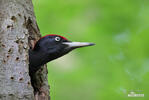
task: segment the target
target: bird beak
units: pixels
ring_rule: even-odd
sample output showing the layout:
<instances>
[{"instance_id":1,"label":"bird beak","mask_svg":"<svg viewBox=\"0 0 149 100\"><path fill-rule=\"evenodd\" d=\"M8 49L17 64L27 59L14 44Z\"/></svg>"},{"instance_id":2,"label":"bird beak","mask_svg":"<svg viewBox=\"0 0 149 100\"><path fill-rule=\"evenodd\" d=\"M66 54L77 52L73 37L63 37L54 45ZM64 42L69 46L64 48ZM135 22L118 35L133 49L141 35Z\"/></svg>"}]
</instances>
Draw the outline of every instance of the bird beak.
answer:
<instances>
[{"instance_id":1,"label":"bird beak","mask_svg":"<svg viewBox=\"0 0 149 100\"><path fill-rule=\"evenodd\" d=\"M89 46L96 45L93 43L81 42L64 42L61 44L64 44L68 46L70 48L77 48Z\"/></svg>"}]
</instances>

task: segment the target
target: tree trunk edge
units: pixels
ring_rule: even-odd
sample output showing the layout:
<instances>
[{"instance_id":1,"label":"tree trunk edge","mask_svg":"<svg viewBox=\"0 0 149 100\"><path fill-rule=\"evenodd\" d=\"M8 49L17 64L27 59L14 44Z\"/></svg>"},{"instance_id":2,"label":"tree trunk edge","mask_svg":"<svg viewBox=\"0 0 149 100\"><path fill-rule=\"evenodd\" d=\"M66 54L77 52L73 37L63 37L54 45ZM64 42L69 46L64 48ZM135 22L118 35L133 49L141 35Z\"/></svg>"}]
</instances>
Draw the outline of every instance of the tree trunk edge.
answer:
<instances>
[{"instance_id":1,"label":"tree trunk edge","mask_svg":"<svg viewBox=\"0 0 149 100\"><path fill-rule=\"evenodd\" d=\"M35 90L34 91L35 100L50 100L50 95L49 91L50 87L48 84L48 74L47 65L43 65L35 74L33 78L34 78L34 83L31 85L35 85L33 87L37 89ZM29 40L29 45L30 49L34 48L35 44L40 38L41 37L40 30L37 24L35 14L33 14L34 16L34 18L30 18L30 16L27 20L26 18L26 28L28 29L29 35L28 42ZM33 7L33 4L32 5Z\"/></svg>"},{"instance_id":2,"label":"tree trunk edge","mask_svg":"<svg viewBox=\"0 0 149 100\"><path fill-rule=\"evenodd\" d=\"M48 66L44 65L33 75L35 76L31 77L31 80L33 80L32 86L33 84L34 90L35 100L50 100L49 91L48 78L47 76L48 72L47 67ZM26 18L26 27L29 33L29 39L28 37L29 45L30 49L33 49L35 45L35 43L39 40L41 36L40 31L39 29L35 18L33 19L29 17L30 18Z\"/></svg>"},{"instance_id":3,"label":"tree trunk edge","mask_svg":"<svg viewBox=\"0 0 149 100\"><path fill-rule=\"evenodd\" d=\"M47 73L48 75L47 65L43 65L41 68L41 69L38 70L32 78L31 80L33 80L33 83L32 84L35 90L34 89L35 100L50 100L49 92L49 88L50 88L48 84L48 78ZM28 37L30 49L32 49L37 41L38 41L41 36L39 30L38 26L35 21L36 20L34 20L30 18L28 18L27 24L27 28L29 32L29 39Z\"/></svg>"}]
</instances>

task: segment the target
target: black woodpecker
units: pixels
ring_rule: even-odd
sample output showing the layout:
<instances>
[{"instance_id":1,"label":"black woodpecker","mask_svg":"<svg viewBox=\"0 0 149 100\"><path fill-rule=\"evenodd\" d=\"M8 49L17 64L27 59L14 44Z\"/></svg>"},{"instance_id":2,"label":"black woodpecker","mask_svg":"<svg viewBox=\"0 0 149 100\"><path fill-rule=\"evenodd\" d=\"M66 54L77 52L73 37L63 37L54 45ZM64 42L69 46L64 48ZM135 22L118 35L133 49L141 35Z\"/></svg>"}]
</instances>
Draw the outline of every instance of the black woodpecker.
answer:
<instances>
[{"instance_id":1,"label":"black woodpecker","mask_svg":"<svg viewBox=\"0 0 149 100\"><path fill-rule=\"evenodd\" d=\"M42 65L46 64L46 63L62 56L77 48L89 46L95 45L93 43L79 42L72 42L67 39L66 38L59 35L54 34L50 34L40 38L36 43L34 47L34 48L29 50L29 68L30 74L32 74L39 70L41 66Z\"/></svg>"}]
</instances>

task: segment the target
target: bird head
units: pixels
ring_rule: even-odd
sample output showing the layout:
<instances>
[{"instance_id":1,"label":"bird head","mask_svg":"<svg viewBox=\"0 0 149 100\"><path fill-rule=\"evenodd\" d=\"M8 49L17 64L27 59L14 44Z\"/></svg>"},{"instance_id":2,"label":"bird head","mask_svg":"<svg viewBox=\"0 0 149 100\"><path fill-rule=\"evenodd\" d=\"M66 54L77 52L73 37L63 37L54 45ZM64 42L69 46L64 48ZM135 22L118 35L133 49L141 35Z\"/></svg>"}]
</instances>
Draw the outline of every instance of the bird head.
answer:
<instances>
[{"instance_id":1,"label":"bird head","mask_svg":"<svg viewBox=\"0 0 149 100\"><path fill-rule=\"evenodd\" d=\"M60 57L64 55L77 48L79 48L89 46L95 45L93 43L79 42L73 42L69 40L62 36L53 34L51 34L40 38L36 43L33 49L31 50L30 48L29 53L29 55L30 69L31 70L35 71L39 69L41 65L45 64L50 61ZM32 66L34 67L31 67Z\"/></svg>"},{"instance_id":2,"label":"bird head","mask_svg":"<svg viewBox=\"0 0 149 100\"><path fill-rule=\"evenodd\" d=\"M41 51L47 53L47 55L51 56L49 57L54 57L50 59L52 60L55 59L66 54L75 49L78 48L89 46L95 45L93 43L81 42L73 42L62 36L53 34L51 34L40 38L39 41L38 40L34 48L33 47L33 51Z\"/></svg>"}]
</instances>

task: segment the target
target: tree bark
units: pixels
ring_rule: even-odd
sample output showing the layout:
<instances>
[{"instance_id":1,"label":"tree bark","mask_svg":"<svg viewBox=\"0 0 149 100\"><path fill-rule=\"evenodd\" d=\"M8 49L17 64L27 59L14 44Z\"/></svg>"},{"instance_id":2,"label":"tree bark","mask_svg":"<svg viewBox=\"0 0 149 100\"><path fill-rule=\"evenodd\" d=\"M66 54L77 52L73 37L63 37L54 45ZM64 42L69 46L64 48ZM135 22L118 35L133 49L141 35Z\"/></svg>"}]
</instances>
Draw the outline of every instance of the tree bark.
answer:
<instances>
[{"instance_id":1,"label":"tree bark","mask_svg":"<svg viewBox=\"0 0 149 100\"><path fill-rule=\"evenodd\" d=\"M49 88L47 78L47 71L46 66L44 66L34 75L33 79L30 79L29 73L29 69L28 50L33 47L35 43L40 37L41 36L38 27L36 23L36 19L34 15L33 7L32 2L31 0L0 0L0 100L49 100ZM34 80L32 84L31 85L31 80Z\"/></svg>"}]
</instances>

